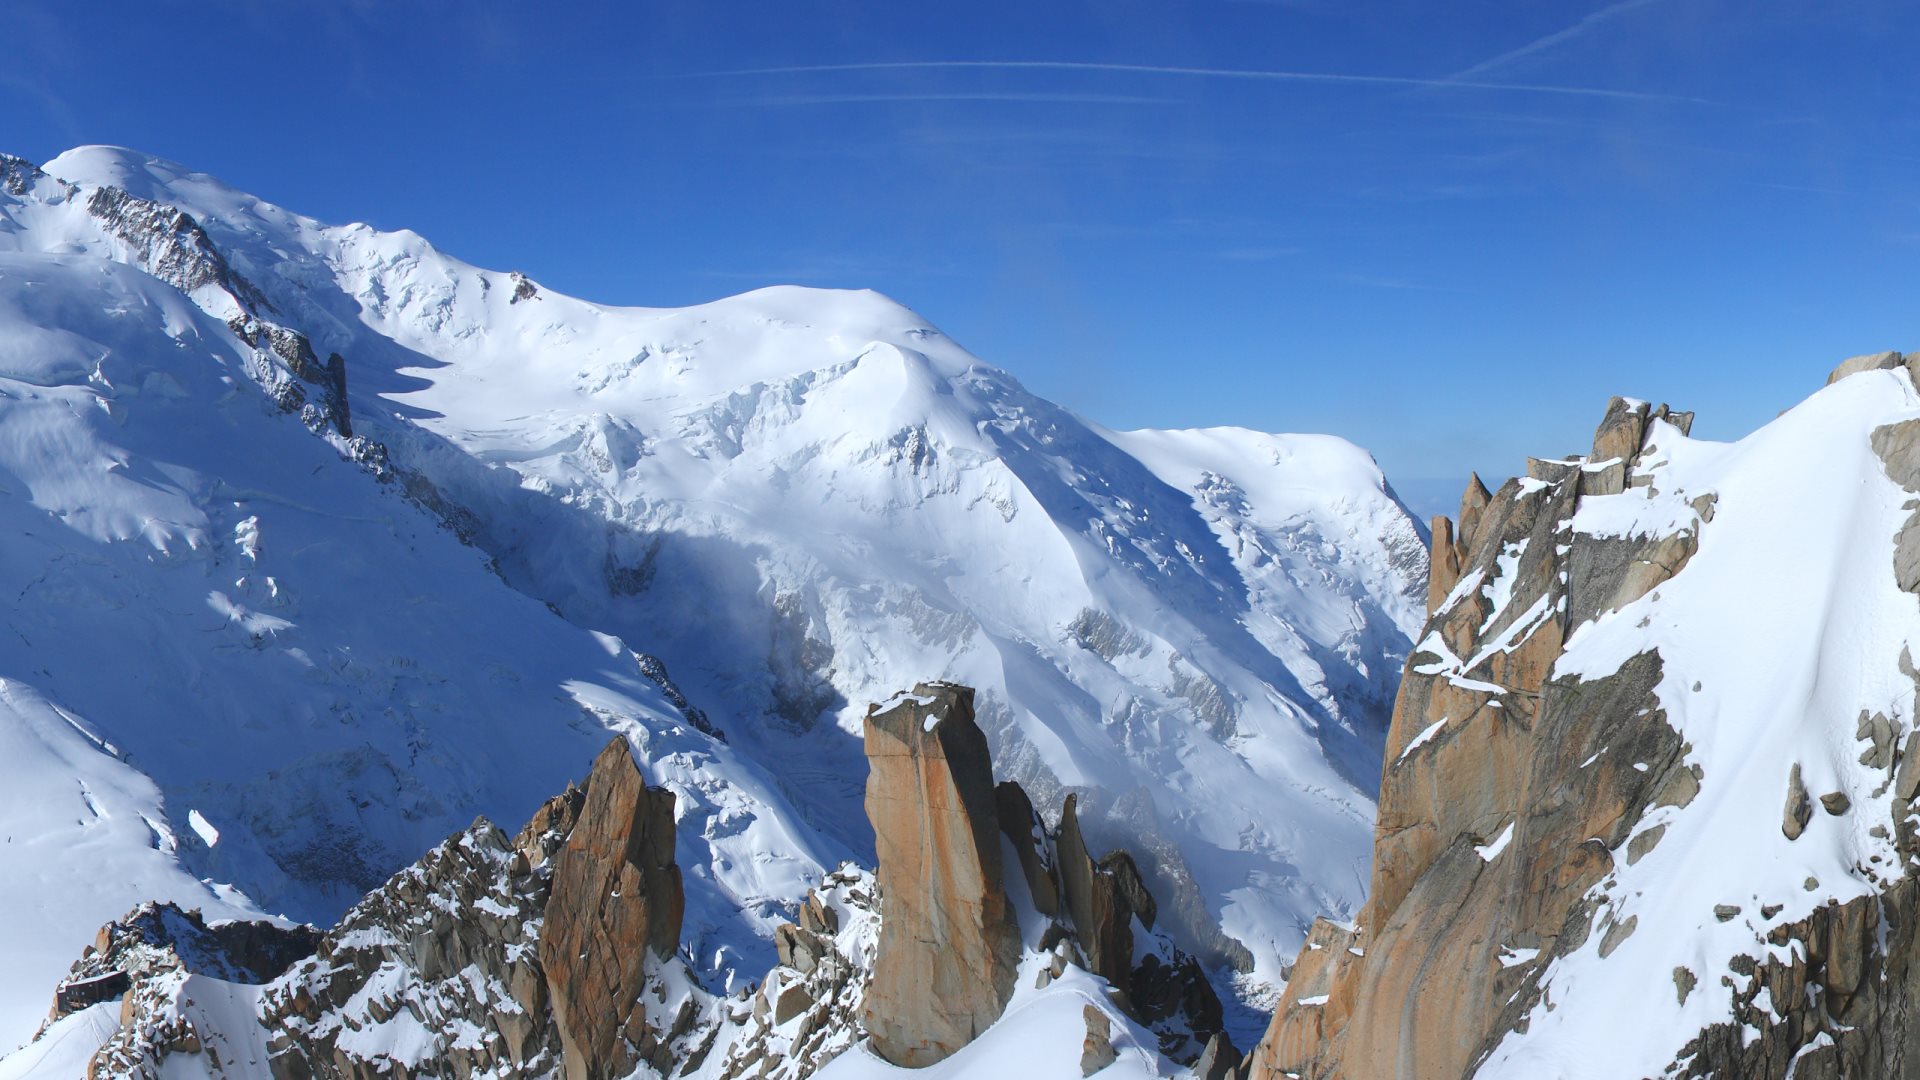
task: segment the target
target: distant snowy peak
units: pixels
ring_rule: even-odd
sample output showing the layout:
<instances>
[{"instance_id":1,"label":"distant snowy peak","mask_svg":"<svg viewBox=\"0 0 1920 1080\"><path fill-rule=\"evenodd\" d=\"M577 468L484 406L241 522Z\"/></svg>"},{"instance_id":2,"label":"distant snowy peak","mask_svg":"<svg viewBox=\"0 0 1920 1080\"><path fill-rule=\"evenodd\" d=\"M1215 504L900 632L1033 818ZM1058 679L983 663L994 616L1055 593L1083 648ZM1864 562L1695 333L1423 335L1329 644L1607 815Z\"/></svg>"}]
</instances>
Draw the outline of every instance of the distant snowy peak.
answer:
<instances>
[{"instance_id":1,"label":"distant snowy peak","mask_svg":"<svg viewBox=\"0 0 1920 1080\"><path fill-rule=\"evenodd\" d=\"M245 373L343 455L452 527L508 585L571 624L671 672L672 698L728 734L728 754L772 787L745 800L792 851L866 853L873 841L860 809L859 722L866 703L932 677L972 684L998 766L1048 806L1077 791L1084 825L1102 843L1144 852L1170 926L1213 964L1234 966L1247 994L1270 993L1313 911L1355 909L1393 685L1421 616L1425 538L1365 453L1335 438L1230 431L1109 433L1030 391L878 293L775 287L677 310L597 305L445 255L415 233L319 223L172 163L114 147L82 147L20 176L0 203L0 246L28 256L126 263L183 291L237 340ZM716 890L771 905L784 884L716 854ZM733 842L719 810L711 820L716 853Z\"/></svg>"}]
</instances>

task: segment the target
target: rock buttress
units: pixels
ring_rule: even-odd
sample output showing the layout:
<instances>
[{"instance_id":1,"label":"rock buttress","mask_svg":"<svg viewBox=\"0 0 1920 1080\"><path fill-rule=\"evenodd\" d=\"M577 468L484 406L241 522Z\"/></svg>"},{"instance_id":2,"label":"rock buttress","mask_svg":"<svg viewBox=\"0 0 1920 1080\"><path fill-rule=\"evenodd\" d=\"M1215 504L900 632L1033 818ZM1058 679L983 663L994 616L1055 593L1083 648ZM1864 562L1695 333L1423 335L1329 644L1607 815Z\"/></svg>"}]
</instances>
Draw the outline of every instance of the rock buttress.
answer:
<instances>
[{"instance_id":1,"label":"rock buttress","mask_svg":"<svg viewBox=\"0 0 1920 1080\"><path fill-rule=\"evenodd\" d=\"M971 689L946 683L922 683L912 693L872 707L865 718L865 749L871 769L866 792L866 810L875 830L882 915L880 938L863 1012L875 1052L897 1066L920 1067L944 1060L997 1020L1013 992L1020 950L1018 930L1004 886L1000 835L988 746L974 720Z\"/></svg>"},{"instance_id":2,"label":"rock buttress","mask_svg":"<svg viewBox=\"0 0 1920 1080\"><path fill-rule=\"evenodd\" d=\"M675 861L674 795L666 790L646 787L623 738L615 738L595 760L577 822L555 859L539 950L569 1079L623 1075L658 1049L659 1033L648 1030L642 996L652 964L675 957L684 911L683 881Z\"/></svg>"},{"instance_id":3,"label":"rock buttress","mask_svg":"<svg viewBox=\"0 0 1920 1080\"><path fill-rule=\"evenodd\" d=\"M1574 628L1649 591L1683 567L1712 504L1697 505L1694 522L1660 537L1604 538L1575 532L1571 521L1582 497L1620 494L1647 481L1635 472L1650 441L1668 429L1684 435L1692 416L1617 397L1610 403L1587 458L1531 461L1527 478L1511 480L1490 496L1475 477L1463 498L1460 528L1436 522L1432 564L1447 575L1429 591L1433 612L1403 676L1387 741L1369 899L1351 928L1319 919L1308 936L1274 1020L1250 1061L1253 1078L1425 1080L1466 1076L1538 999L1537 975L1551 959L1584 943L1596 914L1583 899L1650 807L1690 802L1700 779L1684 764L1685 748L1652 697L1662 669L1657 654L1644 652L1601 681L1554 679L1551 670ZM1600 932L1624 938L1633 928L1602 923Z\"/></svg>"}]
</instances>

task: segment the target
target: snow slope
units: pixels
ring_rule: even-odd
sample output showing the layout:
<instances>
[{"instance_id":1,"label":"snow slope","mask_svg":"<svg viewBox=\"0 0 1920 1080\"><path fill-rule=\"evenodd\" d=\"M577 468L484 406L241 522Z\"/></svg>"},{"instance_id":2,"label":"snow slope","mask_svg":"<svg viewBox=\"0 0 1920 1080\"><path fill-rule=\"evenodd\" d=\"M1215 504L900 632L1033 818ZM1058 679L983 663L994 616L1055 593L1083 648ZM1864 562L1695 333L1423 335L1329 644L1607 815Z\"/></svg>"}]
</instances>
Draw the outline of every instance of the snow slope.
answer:
<instances>
[{"instance_id":1,"label":"snow slope","mask_svg":"<svg viewBox=\"0 0 1920 1080\"><path fill-rule=\"evenodd\" d=\"M1613 1077L1658 1075L1703 1028L1732 1019L1721 979L1737 955L1761 959L1780 950L1765 943L1770 928L1800 920L1819 907L1881 892L1905 870L1894 843L1887 770L1866 764L1856 726L1864 711L1891 718L1897 746L1914 728L1915 680L1902 672L1902 653L1920 644L1920 604L1896 586L1892 541L1909 516L1912 496L1888 477L1868 438L1881 425L1920 418L1920 397L1905 370L1868 372L1841 379L1754 434L1732 445L1688 439L1662 421L1650 438L1649 487L1583 500L1573 528L1596 536L1668 535L1684 524L1699 528L1699 549L1677 575L1644 597L1581 627L1569 640L1553 674L1597 680L1651 647L1663 660L1659 707L1689 745L1687 763L1701 767L1700 793L1688 806L1656 808L1635 829L1666 828L1656 845L1636 862L1616 851L1615 870L1593 893L1605 899L1595 919L1638 923L1605 958L1599 932L1544 974L1545 999L1477 1072L1480 1077ZM1782 833L1782 805L1796 764L1813 796L1844 792L1851 806L1843 815L1815 808L1805 834L1792 841ZM1700 989L1679 1002L1671 988L1676 968L1694 972ZM1711 520L1697 524L1693 500L1713 496ZM1714 917L1717 904L1740 909L1726 921Z\"/></svg>"},{"instance_id":2,"label":"snow slope","mask_svg":"<svg viewBox=\"0 0 1920 1080\"><path fill-rule=\"evenodd\" d=\"M101 924L144 898L174 899L223 916L266 910L328 923L365 890L480 813L513 822L578 775L611 733L629 733L655 779L679 790L693 936L711 935L713 949L757 951L763 921L819 873L818 847L758 768L688 726L618 640L574 627L500 581L480 554L274 407L247 374L248 349L178 292L133 268L81 254L0 253L0 594L8 597L0 648L0 860L0 1046L23 1042L46 1011L52 988Z\"/></svg>"},{"instance_id":3,"label":"snow slope","mask_svg":"<svg viewBox=\"0 0 1920 1080\"><path fill-rule=\"evenodd\" d=\"M0 672L95 729L149 782L185 889L201 878L238 886L232 903L328 921L363 890L481 812L512 823L579 771L610 730L630 734L655 778L680 790L694 948L704 967L724 969L834 860L871 857L857 725L867 703L930 677L974 684L997 762L1051 811L1074 789L1096 843L1133 848L1186 939L1217 959L1239 956L1269 986L1314 913L1358 905L1391 684L1422 614L1423 539L1366 454L1337 439L1236 431L1109 433L1032 394L901 307L873 293L774 288L687 309L612 309L445 257L416 234L320 224L175 165L124 150L88 146L45 166L0 168L0 486L0 576L17 596ZM273 410L286 371L227 324L251 315L305 334L318 357L342 355L355 438ZM102 223L109 187L190 213L186 223L136 205L174 240ZM655 687L634 651L663 659L689 710ZM103 898L74 908L74 923L118 915ZM16 984L44 994L50 978L35 969ZM386 457L391 484L355 464ZM10 1011L0 1044L32 1024ZM469 547L414 504L433 506Z\"/></svg>"}]
</instances>

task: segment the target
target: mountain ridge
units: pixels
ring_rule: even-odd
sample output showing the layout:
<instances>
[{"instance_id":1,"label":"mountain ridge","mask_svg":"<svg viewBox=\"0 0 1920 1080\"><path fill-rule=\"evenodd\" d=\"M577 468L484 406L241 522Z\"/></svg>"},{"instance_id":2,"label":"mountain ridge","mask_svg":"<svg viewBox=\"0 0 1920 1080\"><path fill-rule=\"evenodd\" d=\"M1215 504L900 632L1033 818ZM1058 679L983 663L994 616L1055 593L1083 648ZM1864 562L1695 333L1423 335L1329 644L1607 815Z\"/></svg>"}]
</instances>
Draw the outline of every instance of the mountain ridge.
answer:
<instances>
[{"instance_id":1,"label":"mountain ridge","mask_svg":"<svg viewBox=\"0 0 1920 1080\"><path fill-rule=\"evenodd\" d=\"M82 347L65 384L74 404L138 418L150 406L124 386L198 383L151 360L207 343L227 389L150 399L182 416L249 379L373 484L411 500L479 550L478 567L568 624L533 685L581 659L626 666L615 682L556 678L563 706L534 709L580 732L626 730L650 776L695 799L688 924L711 935L712 978L764 949L772 924L829 865L872 844L858 804L857 704L932 674L975 682L997 758L1048 804L1079 790L1091 833L1142 850L1173 925L1257 997L1310 911L1358 902L1346 870L1363 849L1386 707L1376 680L1399 666L1423 568L1423 537L1365 454L1333 438L1105 431L1035 396L879 295L776 288L689 309L614 309L558 296L521 275L475 270L407 234L322 225L132 151L87 148L8 172L0 242L22 266L128 264L182 289L211 323L182 310L107 355L108 389L82 377L97 350ZM220 574L273 557L278 520L306 502L293 475L208 483L261 438L247 434L190 472L185 507L225 490L231 502L285 507L221 522ZM272 613L308 563L245 576L263 596L221 609L261 654L284 655L278 639L350 624ZM386 714L432 746L456 737L439 688L459 685L463 665L435 646L435 678ZM320 918L453 821L463 797L424 801L420 830L322 901L317 891L295 908ZM69 679L45 688L110 733L129 720L113 698ZM65 309L19 313L10 326L66 325L100 337L107 331ZM255 844L244 814L225 814L212 849ZM303 522L303 552L341 541L331 523ZM130 188L111 216L89 207L108 178ZM498 816L512 821L542 795L530 778ZM401 623L385 640L391 663L414 662ZM177 777L166 776L166 814L184 815ZM383 579L364 598L414 592ZM334 777L381 761L318 766ZM494 589L468 574L452 594ZM747 851L779 852L772 873ZM1238 820L1249 797L1269 809Z\"/></svg>"}]
</instances>

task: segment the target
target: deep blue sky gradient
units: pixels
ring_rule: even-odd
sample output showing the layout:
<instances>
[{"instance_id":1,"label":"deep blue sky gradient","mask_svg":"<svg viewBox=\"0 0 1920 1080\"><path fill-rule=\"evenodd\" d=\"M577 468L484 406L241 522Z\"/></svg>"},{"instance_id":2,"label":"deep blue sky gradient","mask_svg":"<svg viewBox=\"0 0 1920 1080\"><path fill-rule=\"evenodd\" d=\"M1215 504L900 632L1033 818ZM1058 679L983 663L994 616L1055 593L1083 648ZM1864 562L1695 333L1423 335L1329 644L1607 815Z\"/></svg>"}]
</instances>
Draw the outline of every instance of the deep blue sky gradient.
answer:
<instances>
[{"instance_id":1,"label":"deep blue sky gradient","mask_svg":"<svg viewBox=\"0 0 1920 1080\"><path fill-rule=\"evenodd\" d=\"M1740 436L1811 391L1842 356L1885 348L1919 349L1920 4L1631 0L1621 3L1357 3L1317 0L925 5L891 3L602 5L458 3L9 3L0 6L10 61L0 79L0 148L41 161L76 143L122 143L175 159L317 218L415 229L455 255L601 302L675 306L775 282L881 289L1042 393L1112 427L1228 424L1341 434L1371 449L1419 509L1451 503L1468 469L1504 478L1534 455L1580 450L1612 392L1698 409L1697 435Z\"/></svg>"}]
</instances>

